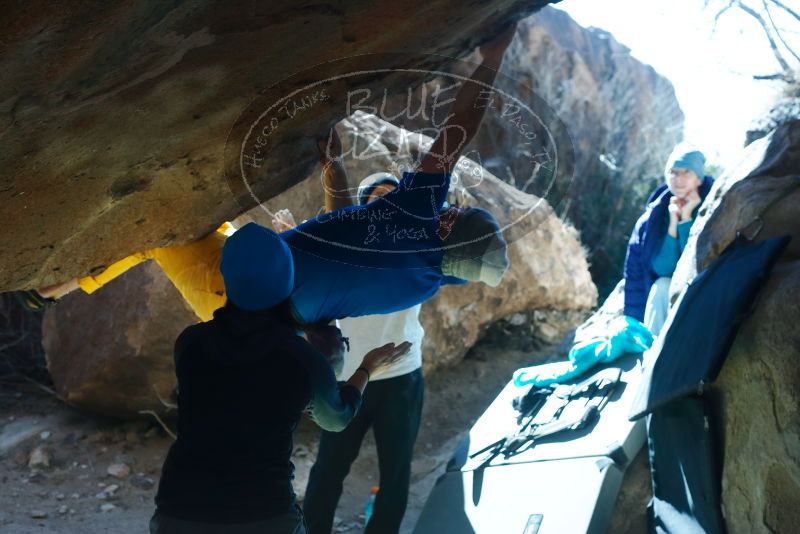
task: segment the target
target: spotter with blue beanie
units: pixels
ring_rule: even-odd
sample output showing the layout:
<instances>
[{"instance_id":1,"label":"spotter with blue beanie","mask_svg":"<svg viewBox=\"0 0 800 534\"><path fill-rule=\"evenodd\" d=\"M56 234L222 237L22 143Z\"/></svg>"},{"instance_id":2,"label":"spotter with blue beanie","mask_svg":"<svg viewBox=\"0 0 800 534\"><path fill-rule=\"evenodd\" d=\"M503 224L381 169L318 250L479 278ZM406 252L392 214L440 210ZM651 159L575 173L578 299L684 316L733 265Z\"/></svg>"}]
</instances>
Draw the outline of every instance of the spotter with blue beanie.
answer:
<instances>
[{"instance_id":1,"label":"spotter with blue beanie","mask_svg":"<svg viewBox=\"0 0 800 534\"><path fill-rule=\"evenodd\" d=\"M165 460L156 500L157 508L150 525L151 533L166 534L213 533L240 534L256 532L305 533L303 514L296 504L291 484L294 468L290 460L293 432L304 410L323 429L337 432L347 426L357 412L369 376L404 355L410 349L410 343L388 344L367 353L349 380L339 385L326 358L298 334L286 304L295 278L291 249L276 232L250 223L228 238L222 250L221 270L228 300L225 306L215 311L212 320L185 328L175 343L174 359L178 385L178 413L177 436Z\"/></svg>"}]
</instances>

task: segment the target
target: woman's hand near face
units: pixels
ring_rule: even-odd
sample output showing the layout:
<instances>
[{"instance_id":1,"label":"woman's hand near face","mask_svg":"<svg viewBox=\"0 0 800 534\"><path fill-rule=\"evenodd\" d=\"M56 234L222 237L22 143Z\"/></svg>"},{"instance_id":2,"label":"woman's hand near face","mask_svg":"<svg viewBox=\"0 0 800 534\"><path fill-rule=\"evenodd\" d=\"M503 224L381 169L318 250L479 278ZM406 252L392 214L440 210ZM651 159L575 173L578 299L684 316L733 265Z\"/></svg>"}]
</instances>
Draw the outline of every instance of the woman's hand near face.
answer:
<instances>
[{"instance_id":1,"label":"woman's hand near face","mask_svg":"<svg viewBox=\"0 0 800 534\"><path fill-rule=\"evenodd\" d=\"M695 208L701 203L701 199L697 190L694 190L685 197L681 210L680 217L681 221L688 221L692 219L692 215Z\"/></svg>"},{"instance_id":2,"label":"woman's hand near face","mask_svg":"<svg viewBox=\"0 0 800 534\"><path fill-rule=\"evenodd\" d=\"M683 204L684 203L683 199L673 196L670 200L668 208L670 219L675 218L676 222L680 220Z\"/></svg>"},{"instance_id":3,"label":"woman's hand near face","mask_svg":"<svg viewBox=\"0 0 800 534\"><path fill-rule=\"evenodd\" d=\"M670 200L668 207L669 221L668 230L668 234L673 237L677 237L677 226L680 221L682 206L682 201L680 198L673 196Z\"/></svg>"}]
</instances>

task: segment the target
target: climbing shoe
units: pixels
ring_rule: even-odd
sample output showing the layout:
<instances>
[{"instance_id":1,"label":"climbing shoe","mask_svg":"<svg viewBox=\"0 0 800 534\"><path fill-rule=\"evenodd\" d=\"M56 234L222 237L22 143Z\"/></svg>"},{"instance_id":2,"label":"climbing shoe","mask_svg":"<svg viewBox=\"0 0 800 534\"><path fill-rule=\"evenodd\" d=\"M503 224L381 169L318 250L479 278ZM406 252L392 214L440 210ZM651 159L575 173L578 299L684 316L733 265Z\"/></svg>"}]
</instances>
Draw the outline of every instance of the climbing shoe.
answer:
<instances>
[{"instance_id":1,"label":"climbing shoe","mask_svg":"<svg viewBox=\"0 0 800 534\"><path fill-rule=\"evenodd\" d=\"M21 303L23 307L29 311L36 312L41 312L48 306L55 304L57 300L53 298L44 297L35 290L24 290L16 293L17 300Z\"/></svg>"}]
</instances>

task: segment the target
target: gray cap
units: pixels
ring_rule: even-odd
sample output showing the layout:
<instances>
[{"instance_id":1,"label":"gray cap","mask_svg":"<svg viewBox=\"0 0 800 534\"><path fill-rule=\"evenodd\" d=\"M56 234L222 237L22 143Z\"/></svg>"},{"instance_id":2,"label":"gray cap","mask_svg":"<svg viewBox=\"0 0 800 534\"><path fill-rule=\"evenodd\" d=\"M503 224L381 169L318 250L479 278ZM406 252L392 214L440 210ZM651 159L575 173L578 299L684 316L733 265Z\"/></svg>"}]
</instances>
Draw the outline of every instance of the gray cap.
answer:
<instances>
[{"instance_id":1,"label":"gray cap","mask_svg":"<svg viewBox=\"0 0 800 534\"><path fill-rule=\"evenodd\" d=\"M693 149L682 143L675 147L669 157L665 169L665 173L668 177L672 168L678 168L687 169L693 171L701 181L705 176L704 169L706 159L703 153L698 150Z\"/></svg>"}]
</instances>

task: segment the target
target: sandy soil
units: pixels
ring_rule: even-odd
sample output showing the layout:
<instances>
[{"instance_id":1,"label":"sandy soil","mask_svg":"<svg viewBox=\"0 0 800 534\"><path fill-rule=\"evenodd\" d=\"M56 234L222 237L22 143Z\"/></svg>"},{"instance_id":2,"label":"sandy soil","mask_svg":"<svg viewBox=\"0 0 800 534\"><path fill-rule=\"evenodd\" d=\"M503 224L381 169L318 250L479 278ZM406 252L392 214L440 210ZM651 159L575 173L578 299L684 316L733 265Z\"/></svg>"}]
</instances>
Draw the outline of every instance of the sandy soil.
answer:
<instances>
[{"instance_id":1,"label":"sandy soil","mask_svg":"<svg viewBox=\"0 0 800 534\"><path fill-rule=\"evenodd\" d=\"M172 439L153 421L119 422L100 419L76 412L32 384L19 382L0 382L0 532L11 534L94 533L146 533L161 466ZM426 378L426 399L421 430L415 450L409 507L401 532L410 533L429 492L458 442L509 379L512 371L520 366L543 360L554 352L552 347L537 346L530 339L522 343L497 332L478 344L458 366L437 372ZM369 433L346 484L337 514L336 532L360 532L363 508L371 486L378 484L377 462L373 438ZM294 459L297 469L296 490L301 496L315 454L318 428L305 420L296 434ZM29 467L31 453L38 446L50 466ZM122 463L130 467L130 474L117 478L108 474L109 465ZM26 430L30 437L10 448L6 439L13 434L24 434Z\"/></svg>"}]
</instances>

